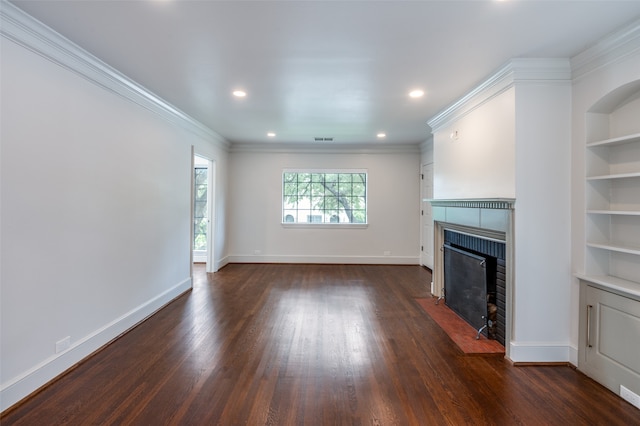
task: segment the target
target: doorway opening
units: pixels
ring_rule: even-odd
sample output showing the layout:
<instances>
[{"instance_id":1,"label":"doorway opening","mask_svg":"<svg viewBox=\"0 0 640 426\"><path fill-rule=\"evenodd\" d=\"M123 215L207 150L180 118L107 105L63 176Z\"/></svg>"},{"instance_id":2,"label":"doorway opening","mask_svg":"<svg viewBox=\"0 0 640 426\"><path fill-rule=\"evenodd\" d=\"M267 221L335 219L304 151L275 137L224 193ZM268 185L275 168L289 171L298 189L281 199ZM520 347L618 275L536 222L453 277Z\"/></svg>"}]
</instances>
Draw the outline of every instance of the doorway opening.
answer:
<instances>
[{"instance_id":1,"label":"doorway opening","mask_svg":"<svg viewBox=\"0 0 640 426\"><path fill-rule=\"evenodd\" d=\"M193 244L192 248L193 254L193 263L206 263L206 272L215 272L214 251L214 238L213 233L215 229L215 223L213 213L215 211L214 204L214 179L215 173L214 162L206 158L194 154L193 169L193 216L192 220L193 226Z\"/></svg>"}]
</instances>

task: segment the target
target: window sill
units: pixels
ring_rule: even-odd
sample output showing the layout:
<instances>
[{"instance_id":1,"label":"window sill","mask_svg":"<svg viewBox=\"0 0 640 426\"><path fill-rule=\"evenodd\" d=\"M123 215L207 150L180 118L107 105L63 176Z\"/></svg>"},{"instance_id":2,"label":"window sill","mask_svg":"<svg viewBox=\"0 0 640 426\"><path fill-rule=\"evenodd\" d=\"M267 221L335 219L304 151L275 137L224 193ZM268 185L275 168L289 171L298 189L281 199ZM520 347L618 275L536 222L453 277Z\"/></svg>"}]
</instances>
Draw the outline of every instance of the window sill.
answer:
<instances>
[{"instance_id":1,"label":"window sill","mask_svg":"<svg viewBox=\"0 0 640 426\"><path fill-rule=\"evenodd\" d=\"M364 229L368 228L368 224L338 223L281 223L283 228L296 229Z\"/></svg>"}]
</instances>

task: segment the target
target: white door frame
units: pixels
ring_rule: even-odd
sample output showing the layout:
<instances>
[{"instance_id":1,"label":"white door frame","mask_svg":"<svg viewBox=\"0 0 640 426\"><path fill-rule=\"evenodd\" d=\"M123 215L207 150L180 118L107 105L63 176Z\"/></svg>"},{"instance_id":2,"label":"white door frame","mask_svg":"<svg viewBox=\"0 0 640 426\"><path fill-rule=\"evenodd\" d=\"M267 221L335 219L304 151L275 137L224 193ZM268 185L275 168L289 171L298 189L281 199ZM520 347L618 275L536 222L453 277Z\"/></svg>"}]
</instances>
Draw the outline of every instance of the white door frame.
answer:
<instances>
[{"instance_id":1,"label":"white door frame","mask_svg":"<svg viewBox=\"0 0 640 426\"><path fill-rule=\"evenodd\" d=\"M193 212L195 182L193 178L193 172L195 168L195 156L207 160L207 166L208 170L207 177L207 239L206 262L206 272L216 272L218 269L215 260L215 246L216 214L215 216L216 208L215 203L216 199L215 194L216 162L204 155L193 152L192 159L192 174L191 217L191 261L193 264L193 242L194 238L193 233Z\"/></svg>"},{"instance_id":2,"label":"white door frame","mask_svg":"<svg viewBox=\"0 0 640 426\"><path fill-rule=\"evenodd\" d=\"M216 199L215 192L216 188L215 184L216 180L216 163L214 160L208 159L207 206L208 223L207 232L207 249L206 272L217 272L218 269L215 260L215 246L216 214L216 205L215 203Z\"/></svg>"}]
</instances>

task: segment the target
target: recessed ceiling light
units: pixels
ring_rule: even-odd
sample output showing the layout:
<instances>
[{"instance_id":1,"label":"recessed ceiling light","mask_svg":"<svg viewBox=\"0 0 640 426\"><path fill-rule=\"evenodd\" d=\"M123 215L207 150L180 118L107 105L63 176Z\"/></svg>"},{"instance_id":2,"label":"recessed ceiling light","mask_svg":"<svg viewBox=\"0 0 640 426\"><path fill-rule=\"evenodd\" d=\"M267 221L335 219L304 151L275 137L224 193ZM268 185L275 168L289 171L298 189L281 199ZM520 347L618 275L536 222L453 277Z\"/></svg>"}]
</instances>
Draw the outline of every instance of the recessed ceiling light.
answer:
<instances>
[{"instance_id":1,"label":"recessed ceiling light","mask_svg":"<svg viewBox=\"0 0 640 426\"><path fill-rule=\"evenodd\" d=\"M241 90L235 90L233 93L234 96L239 97L244 97L248 94L245 91Z\"/></svg>"},{"instance_id":2,"label":"recessed ceiling light","mask_svg":"<svg viewBox=\"0 0 640 426\"><path fill-rule=\"evenodd\" d=\"M380 133L378 133L377 136L379 138L385 138L386 136L386 134L382 132Z\"/></svg>"},{"instance_id":3,"label":"recessed ceiling light","mask_svg":"<svg viewBox=\"0 0 640 426\"><path fill-rule=\"evenodd\" d=\"M424 91L422 90L416 89L418 90L414 90L409 93L409 96L413 98L418 98L423 96L424 95Z\"/></svg>"},{"instance_id":4,"label":"recessed ceiling light","mask_svg":"<svg viewBox=\"0 0 640 426\"><path fill-rule=\"evenodd\" d=\"M277 135L273 132L268 132L267 135L268 137L272 138L276 136Z\"/></svg>"}]
</instances>

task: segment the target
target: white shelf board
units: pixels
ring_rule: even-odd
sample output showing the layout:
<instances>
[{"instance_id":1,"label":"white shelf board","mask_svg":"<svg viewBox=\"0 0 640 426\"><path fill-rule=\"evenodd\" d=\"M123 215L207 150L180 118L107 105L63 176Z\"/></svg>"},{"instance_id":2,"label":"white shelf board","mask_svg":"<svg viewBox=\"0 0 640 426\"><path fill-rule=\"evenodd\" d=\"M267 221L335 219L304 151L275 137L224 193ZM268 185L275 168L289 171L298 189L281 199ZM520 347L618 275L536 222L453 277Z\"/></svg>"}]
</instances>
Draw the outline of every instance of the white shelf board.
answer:
<instances>
[{"instance_id":1,"label":"white shelf board","mask_svg":"<svg viewBox=\"0 0 640 426\"><path fill-rule=\"evenodd\" d=\"M640 256L640 248L636 247L623 246L612 244L595 243L587 242L587 246L606 250L624 253L636 255Z\"/></svg>"},{"instance_id":2,"label":"white shelf board","mask_svg":"<svg viewBox=\"0 0 640 426\"><path fill-rule=\"evenodd\" d=\"M632 173L626 173L614 174L595 176L587 177L587 180L611 180L616 179L635 178L640 177L640 172L634 172Z\"/></svg>"},{"instance_id":3,"label":"white shelf board","mask_svg":"<svg viewBox=\"0 0 640 426\"><path fill-rule=\"evenodd\" d=\"M594 210L587 210L588 215L589 214L611 215L623 215L636 216L640 216L640 211L634 210L635 211L617 210L598 210L592 209Z\"/></svg>"},{"instance_id":4,"label":"white shelf board","mask_svg":"<svg viewBox=\"0 0 640 426\"><path fill-rule=\"evenodd\" d=\"M628 143L635 142L640 142L640 133L637 133L620 137L619 137L587 143L587 147L607 146L611 146Z\"/></svg>"}]
</instances>

